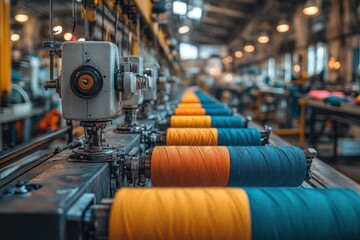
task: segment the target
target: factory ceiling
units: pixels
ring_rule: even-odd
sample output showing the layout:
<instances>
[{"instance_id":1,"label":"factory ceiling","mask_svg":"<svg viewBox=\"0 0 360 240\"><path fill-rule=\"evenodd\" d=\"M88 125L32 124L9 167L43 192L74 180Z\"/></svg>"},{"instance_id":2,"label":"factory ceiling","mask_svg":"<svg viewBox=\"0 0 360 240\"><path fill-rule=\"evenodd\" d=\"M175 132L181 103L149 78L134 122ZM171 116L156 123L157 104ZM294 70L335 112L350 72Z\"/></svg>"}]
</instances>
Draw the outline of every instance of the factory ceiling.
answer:
<instances>
[{"instance_id":1,"label":"factory ceiling","mask_svg":"<svg viewBox=\"0 0 360 240\"><path fill-rule=\"evenodd\" d=\"M190 20L191 30L188 34L180 36L178 33L179 38L189 42L204 44L228 44L233 40L241 35L245 35L246 38L252 38L248 35L258 34L260 30L271 31L282 16L290 18L297 4L305 2L302 0L294 0L292 1L282 0L202 0L201 8L203 9L202 17L198 20ZM181 16L170 16L170 24L171 28L175 29L181 25ZM188 0L189 5L194 1Z\"/></svg>"},{"instance_id":2,"label":"factory ceiling","mask_svg":"<svg viewBox=\"0 0 360 240\"><path fill-rule=\"evenodd\" d=\"M185 0L189 5L195 2L201 2L198 6L202 8L202 17L197 20L193 20L174 14L168 14L167 27L167 31L181 41L191 42L198 44L229 44L235 39L240 38L251 39L252 35L256 36L261 30L272 31L281 16L285 16L290 19L297 4L304 3L304 0L224 0ZM53 0L54 8L55 24L61 24L59 22L71 29L73 24L73 4L77 1L69 0ZM48 12L49 0L21 0L11 2L17 7L12 9L14 16L20 8L25 9L35 15L48 19ZM186 34L179 34L178 30L185 21L191 26L190 32ZM76 3L79 12L81 7ZM78 24L78 27L82 28L82 24ZM166 2L172 2L174 1L168 0ZM170 8L169 13L172 13Z\"/></svg>"}]
</instances>

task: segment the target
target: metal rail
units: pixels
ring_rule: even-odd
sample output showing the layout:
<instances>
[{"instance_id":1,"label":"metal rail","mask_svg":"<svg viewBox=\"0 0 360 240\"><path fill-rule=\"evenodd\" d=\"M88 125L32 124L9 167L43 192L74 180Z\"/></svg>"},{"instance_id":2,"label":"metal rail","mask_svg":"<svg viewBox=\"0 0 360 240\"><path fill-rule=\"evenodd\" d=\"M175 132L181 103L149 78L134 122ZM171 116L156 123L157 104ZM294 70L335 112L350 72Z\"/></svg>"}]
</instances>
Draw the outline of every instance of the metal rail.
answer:
<instances>
[{"instance_id":1,"label":"metal rail","mask_svg":"<svg viewBox=\"0 0 360 240\"><path fill-rule=\"evenodd\" d=\"M0 155L0 165L6 163L24 155L30 152L40 148L44 146L57 138L70 133L69 131L72 130L72 126L66 126L66 127L59 130L51 133L44 136L40 136L31 141L30 141L19 146L13 149L11 149L5 152Z\"/></svg>"}]
</instances>

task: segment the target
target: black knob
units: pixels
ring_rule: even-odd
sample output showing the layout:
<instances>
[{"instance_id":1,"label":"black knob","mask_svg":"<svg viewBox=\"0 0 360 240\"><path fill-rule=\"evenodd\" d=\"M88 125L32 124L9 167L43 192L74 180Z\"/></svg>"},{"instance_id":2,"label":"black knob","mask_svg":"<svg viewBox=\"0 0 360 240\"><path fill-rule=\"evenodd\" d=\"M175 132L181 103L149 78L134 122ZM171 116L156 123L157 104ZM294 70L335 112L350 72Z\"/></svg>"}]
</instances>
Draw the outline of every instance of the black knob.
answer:
<instances>
[{"instance_id":1,"label":"black knob","mask_svg":"<svg viewBox=\"0 0 360 240\"><path fill-rule=\"evenodd\" d=\"M70 84L71 88L76 95L82 98L89 99L94 97L101 91L103 84L103 79L101 74L98 69L92 66L86 65L77 68L72 74L70 80Z\"/></svg>"}]
</instances>

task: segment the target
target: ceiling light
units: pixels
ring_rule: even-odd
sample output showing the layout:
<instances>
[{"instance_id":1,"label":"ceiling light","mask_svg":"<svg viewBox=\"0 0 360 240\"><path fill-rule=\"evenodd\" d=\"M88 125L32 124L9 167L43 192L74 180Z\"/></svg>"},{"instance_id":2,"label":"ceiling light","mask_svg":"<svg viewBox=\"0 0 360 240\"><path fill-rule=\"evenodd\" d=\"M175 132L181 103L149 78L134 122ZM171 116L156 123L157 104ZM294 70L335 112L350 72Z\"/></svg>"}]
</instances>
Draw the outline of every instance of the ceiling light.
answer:
<instances>
[{"instance_id":1,"label":"ceiling light","mask_svg":"<svg viewBox=\"0 0 360 240\"><path fill-rule=\"evenodd\" d=\"M20 35L18 34L12 34L10 38L12 42L13 41L14 42L19 40L20 39Z\"/></svg>"},{"instance_id":2,"label":"ceiling light","mask_svg":"<svg viewBox=\"0 0 360 240\"><path fill-rule=\"evenodd\" d=\"M173 13L179 15L186 15L187 11L187 4L185 2L181 1L174 1L173 4Z\"/></svg>"},{"instance_id":3,"label":"ceiling light","mask_svg":"<svg viewBox=\"0 0 360 240\"><path fill-rule=\"evenodd\" d=\"M254 52L255 50L255 46L252 44L249 43L244 46L244 51L250 53Z\"/></svg>"},{"instance_id":4,"label":"ceiling light","mask_svg":"<svg viewBox=\"0 0 360 240\"><path fill-rule=\"evenodd\" d=\"M178 29L178 31L180 34L184 34L190 31L190 27L187 25L185 25L181 27Z\"/></svg>"},{"instance_id":5,"label":"ceiling light","mask_svg":"<svg viewBox=\"0 0 360 240\"><path fill-rule=\"evenodd\" d=\"M53 27L53 30L54 34L61 34L63 30L62 26L60 25Z\"/></svg>"},{"instance_id":6,"label":"ceiling light","mask_svg":"<svg viewBox=\"0 0 360 240\"><path fill-rule=\"evenodd\" d=\"M233 75L229 73L227 74L226 74L224 78L226 82L231 82L233 79Z\"/></svg>"},{"instance_id":7,"label":"ceiling light","mask_svg":"<svg viewBox=\"0 0 360 240\"><path fill-rule=\"evenodd\" d=\"M237 58L241 58L243 55L242 51L239 50L235 52L235 57Z\"/></svg>"},{"instance_id":8,"label":"ceiling light","mask_svg":"<svg viewBox=\"0 0 360 240\"><path fill-rule=\"evenodd\" d=\"M281 20L276 27L276 30L279 32L283 33L288 31L289 30L289 26L287 22L285 20Z\"/></svg>"},{"instance_id":9,"label":"ceiling light","mask_svg":"<svg viewBox=\"0 0 360 240\"><path fill-rule=\"evenodd\" d=\"M316 1L307 0L303 8L303 13L308 16L312 16L318 13L319 12L319 8L315 2Z\"/></svg>"},{"instance_id":10,"label":"ceiling light","mask_svg":"<svg viewBox=\"0 0 360 240\"><path fill-rule=\"evenodd\" d=\"M72 39L73 35L70 33L65 33L64 36L64 38L66 41L70 41Z\"/></svg>"},{"instance_id":11,"label":"ceiling light","mask_svg":"<svg viewBox=\"0 0 360 240\"><path fill-rule=\"evenodd\" d=\"M268 34L264 33L262 33L258 38L258 42L262 44L268 43L269 42L269 38Z\"/></svg>"},{"instance_id":12,"label":"ceiling light","mask_svg":"<svg viewBox=\"0 0 360 240\"><path fill-rule=\"evenodd\" d=\"M85 38L80 38L76 41L85 41Z\"/></svg>"},{"instance_id":13,"label":"ceiling light","mask_svg":"<svg viewBox=\"0 0 360 240\"><path fill-rule=\"evenodd\" d=\"M294 72L299 73L301 70L301 68L299 64L295 64L293 68L294 70Z\"/></svg>"},{"instance_id":14,"label":"ceiling light","mask_svg":"<svg viewBox=\"0 0 360 240\"><path fill-rule=\"evenodd\" d=\"M199 7L195 7L193 8L187 13L187 17L191 18L192 19L199 20L202 16L202 9Z\"/></svg>"},{"instance_id":15,"label":"ceiling light","mask_svg":"<svg viewBox=\"0 0 360 240\"><path fill-rule=\"evenodd\" d=\"M28 21L29 17L25 14L19 14L15 15L15 20L19 22L24 22Z\"/></svg>"}]
</instances>

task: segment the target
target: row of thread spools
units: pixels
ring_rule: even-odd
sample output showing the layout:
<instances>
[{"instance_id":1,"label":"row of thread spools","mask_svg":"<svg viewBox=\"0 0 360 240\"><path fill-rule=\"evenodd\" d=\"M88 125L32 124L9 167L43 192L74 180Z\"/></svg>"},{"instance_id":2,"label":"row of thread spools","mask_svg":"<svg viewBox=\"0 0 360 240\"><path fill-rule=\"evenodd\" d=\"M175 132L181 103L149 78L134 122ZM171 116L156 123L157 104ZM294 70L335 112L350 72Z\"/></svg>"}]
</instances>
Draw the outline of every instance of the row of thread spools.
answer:
<instances>
[{"instance_id":1,"label":"row of thread spools","mask_svg":"<svg viewBox=\"0 0 360 240\"><path fill-rule=\"evenodd\" d=\"M112 205L109 228L110 239L360 239L360 195L352 189L308 189L299 187L308 176L309 169L304 151L298 147L286 146L262 146L261 133L256 129L245 128L245 119L233 115L232 111L211 97L195 88L186 90L172 117L166 135L166 146L158 146L153 149L151 160L151 180L154 188L140 189L123 189L118 191ZM217 112L222 116L217 116Z\"/></svg>"}]
</instances>

